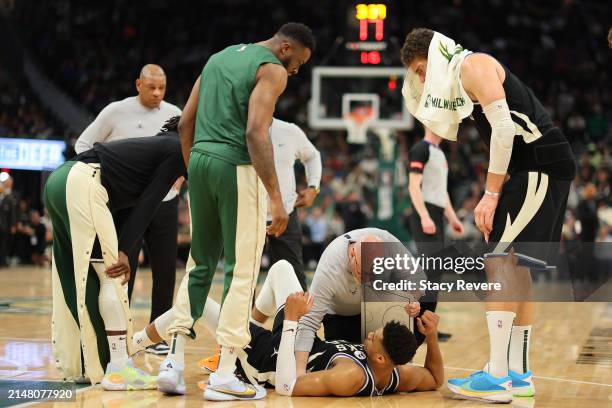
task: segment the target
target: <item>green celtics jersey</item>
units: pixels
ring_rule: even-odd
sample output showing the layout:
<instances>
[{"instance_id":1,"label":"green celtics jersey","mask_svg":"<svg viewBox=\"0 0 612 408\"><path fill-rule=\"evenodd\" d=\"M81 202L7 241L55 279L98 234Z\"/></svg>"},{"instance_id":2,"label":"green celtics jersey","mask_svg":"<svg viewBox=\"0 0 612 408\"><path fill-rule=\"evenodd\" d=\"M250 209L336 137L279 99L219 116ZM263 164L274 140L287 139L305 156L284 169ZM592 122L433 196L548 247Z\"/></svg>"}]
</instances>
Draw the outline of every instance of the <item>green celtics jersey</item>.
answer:
<instances>
[{"instance_id":1,"label":"green celtics jersey","mask_svg":"<svg viewBox=\"0 0 612 408\"><path fill-rule=\"evenodd\" d=\"M255 44L240 44L228 47L210 57L201 74L199 96L193 149L236 165L250 164L251 160L247 150L246 137L247 114L249 99L256 82L256 73L260 65L267 63L282 64L267 47Z\"/></svg>"}]
</instances>

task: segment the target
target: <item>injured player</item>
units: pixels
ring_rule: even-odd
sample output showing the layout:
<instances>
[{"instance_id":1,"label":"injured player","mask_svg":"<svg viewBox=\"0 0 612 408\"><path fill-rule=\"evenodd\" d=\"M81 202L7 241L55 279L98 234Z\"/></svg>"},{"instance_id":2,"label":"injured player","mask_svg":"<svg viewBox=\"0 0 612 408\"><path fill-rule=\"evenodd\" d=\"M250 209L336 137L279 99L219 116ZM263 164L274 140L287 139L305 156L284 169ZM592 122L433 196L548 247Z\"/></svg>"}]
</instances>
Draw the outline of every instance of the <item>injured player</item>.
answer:
<instances>
[{"instance_id":1,"label":"injured player","mask_svg":"<svg viewBox=\"0 0 612 408\"><path fill-rule=\"evenodd\" d=\"M427 352L424 367L408 363L416 352L416 343L413 333L404 325L397 322L389 322L383 327L369 333L361 345L342 340L326 341L315 339L307 364L307 373L297 377L294 344L298 320L310 310L313 300L308 293L302 293L300 284L287 261L281 260L271 267L254 306L250 325L251 341L247 347L239 352L236 374L251 382L275 387L277 394L294 396L372 396L398 392L435 390L443 384L444 378L442 358L437 339L438 316L427 310L417 321L418 330L426 336ZM171 320L172 309L134 336L135 348L142 349L167 337L166 328ZM205 327L214 333L218 320L220 306L210 298L206 302L203 318ZM275 315L272 331L262 328L267 318Z\"/></svg>"}]
</instances>

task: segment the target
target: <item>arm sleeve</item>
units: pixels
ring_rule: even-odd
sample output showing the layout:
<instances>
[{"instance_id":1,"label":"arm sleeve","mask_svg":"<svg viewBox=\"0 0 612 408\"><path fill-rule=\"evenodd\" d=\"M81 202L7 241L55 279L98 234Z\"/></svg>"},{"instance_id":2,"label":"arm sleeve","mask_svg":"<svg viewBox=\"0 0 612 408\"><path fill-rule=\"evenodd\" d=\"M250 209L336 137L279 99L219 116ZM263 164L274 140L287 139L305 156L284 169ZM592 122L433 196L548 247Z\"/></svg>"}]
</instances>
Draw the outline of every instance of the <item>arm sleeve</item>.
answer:
<instances>
[{"instance_id":1,"label":"arm sleeve","mask_svg":"<svg viewBox=\"0 0 612 408\"><path fill-rule=\"evenodd\" d=\"M293 321L284 320L283 324L281 340L279 346L276 367L275 389L278 394L287 396L291 396L296 380L296 364L294 350L297 322Z\"/></svg>"},{"instance_id":2,"label":"arm sleeve","mask_svg":"<svg viewBox=\"0 0 612 408\"><path fill-rule=\"evenodd\" d=\"M320 153L310 141L305 134L299 127L295 126L294 128L297 137L299 137L299 147L297 152L297 156L300 161L305 167L307 181L309 186L319 187L322 173L322 166Z\"/></svg>"},{"instance_id":3,"label":"arm sleeve","mask_svg":"<svg viewBox=\"0 0 612 408\"><path fill-rule=\"evenodd\" d=\"M184 166L181 160L169 155L166 159L157 169L151 178L151 181L142 193L134 207L132 209L119 238L119 250L127 254L131 249L137 240L142 236L166 194L175 181L184 171Z\"/></svg>"},{"instance_id":4,"label":"arm sleeve","mask_svg":"<svg viewBox=\"0 0 612 408\"><path fill-rule=\"evenodd\" d=\"M113 103L103 109L92 123L84 130L75 143L75 150L77 154L81 153L92 148L95 143L100 142L104 142L111 132L112 128L112 118L115 104Z\"/></svg>"},{"instance_id":5,"label":"arm sleeve","mask_svg":"<svg viewBox=\"0 0 612 408\"><path fill-rule=\"evenodd\" d=\"M316 270L314 276L310 291L314 299L314 303L310 311L300 319L297 332L295 346L295 351L301 351L310 352L312 348L316 334L321 326L324 316L330 311L333 295L333 282L323 270ZM324 260L322 256L320 263Z\"/></svg>"},{"instance_id":6,"label":"arm sleeve","mask_svg":"<svg viewBox=\"0 0 612 408\"><path fill-rule=\"evenodd\" d=\"M482 108L483 112L490 124L492 129L490 145L489 167L488 171L495 174L506 175L511 158L515 133L515 128L506 99L499 99Z\"/></svg>"},{"instance_id":7,"label":"arm sleeve","mask_svg":"<svg viewBox=\"0 0 612 408\"><path fill-rule=\"evenodd\" d=\"M425 141L420 141L415 144L412 148L409 153L409 172L412 172L422 174L425 165L429 159L429 146Z\"/></svg>"}]
</instances>

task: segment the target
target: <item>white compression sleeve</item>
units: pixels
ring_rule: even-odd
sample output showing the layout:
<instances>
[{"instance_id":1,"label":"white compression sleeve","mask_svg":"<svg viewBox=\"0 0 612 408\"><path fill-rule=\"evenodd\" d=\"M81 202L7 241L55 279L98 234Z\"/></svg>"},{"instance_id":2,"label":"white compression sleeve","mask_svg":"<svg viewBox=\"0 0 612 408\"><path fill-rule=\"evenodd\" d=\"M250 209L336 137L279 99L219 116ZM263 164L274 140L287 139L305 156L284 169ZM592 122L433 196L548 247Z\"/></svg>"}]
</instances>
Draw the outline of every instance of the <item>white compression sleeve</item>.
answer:
<instances>
[{"instance_id":1,"label":"white compression sleeve","mask_svg":"<svg viewBox=\"0 0 612 408\"><path fill-rule=\"evenodd\" d=\"M278 394L291 397L296 380L296 365L294 351L295 336L297 328L297 322L295 321L284 320L283 325L281 341L279 346L277 358L276 369L275 389Z\"/></svg>"},{"instance_id":2,"label":"white compression sleeve","mask_svg":"<svg viewBox=\"0 0 612 408\"><path fill-rule=\"evenodd\" d=\"M278 260L269 270L261 290L255 302L255 306L260 312L269 317L273 316L285 302L288 296L293 293L302 291L301 286L296 276L292 265L287 260Z\"/></svg>"},{"instance_id":3,"label":"white compression sleeve","mask_svg":"<svg viewBox=\"0 0 612 408\"><path fill-rule=\"evenodd\" d=\"M125 314L114 284L110 278L100 279L100 290L98 299L100 314L104 322L106 332L107 331L127 331L127 322Z\"/></svg>"},{"instance_id":4,"label":"white compression sleeve","mask_svg":"<svg viewBox=\"0 0 612 408\"><path fill-rule=\"evenodd\" d=\"M98 263L91 263L98 276L100 283L100 289L98 298L98 302L100 314L104 322L106 331L127 331L127 319L118 294L117 294L113 279L109 278L106 274L104 264ZM127 285L122 285L121 290L127 291Z\"/></svg>"},{"instance_id":5,"label":"white compression sleeve","mask_svg":"<svg viewBox=\"0 0 612 408\"><path fill-rule=\"evenodd\" d=\"M483 112L490 124L492 129L490 145L490 154L488 171L495 174L505 175L510 161L515 133L515 126L512 120L506 98L495 101L483 108Z\"/></svg>"}]
</instances>

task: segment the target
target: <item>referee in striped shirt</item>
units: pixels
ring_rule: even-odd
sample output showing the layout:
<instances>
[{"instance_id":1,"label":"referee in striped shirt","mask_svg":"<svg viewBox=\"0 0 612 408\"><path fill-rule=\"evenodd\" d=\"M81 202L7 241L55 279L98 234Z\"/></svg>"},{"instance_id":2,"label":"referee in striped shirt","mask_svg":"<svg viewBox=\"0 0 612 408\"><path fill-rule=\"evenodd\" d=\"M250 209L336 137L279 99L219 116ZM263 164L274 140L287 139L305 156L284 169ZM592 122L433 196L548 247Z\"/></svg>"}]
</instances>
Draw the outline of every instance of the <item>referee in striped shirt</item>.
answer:
<instances>
[{"instance_id":1,"label":"referee in striped shirt","mask_svg":"<svg viewBox=\"0 0 612 408\"><path fill-rule=\"evenodd\" d=\"M444 217L449 221L453 230L459 234L463 234L464 228L453 208L447 190L448 164L444 153L439 146L442 138L425 127L425 137L420 141L414 144L409 154L409 192L414 210L410 216L409 221L412 234L419 252L427 256L434 256L442 250L444 245ZM426 293L426 299L434 299L430 302L422 302L421 314L427 309L435 313L437 302L437 293ZM440 271L426 270L429 281L435 281L439 279ZM444 333L439 333L439 339L443 341L448 339L452 335ZM418 341L422 341L422 334L415 333Z\"/></svg>"}]
</instances>

